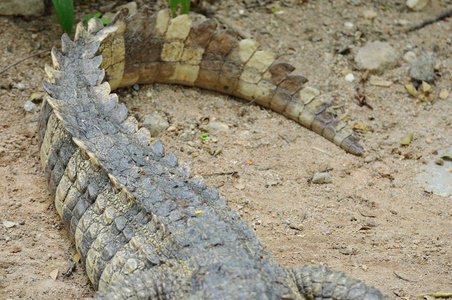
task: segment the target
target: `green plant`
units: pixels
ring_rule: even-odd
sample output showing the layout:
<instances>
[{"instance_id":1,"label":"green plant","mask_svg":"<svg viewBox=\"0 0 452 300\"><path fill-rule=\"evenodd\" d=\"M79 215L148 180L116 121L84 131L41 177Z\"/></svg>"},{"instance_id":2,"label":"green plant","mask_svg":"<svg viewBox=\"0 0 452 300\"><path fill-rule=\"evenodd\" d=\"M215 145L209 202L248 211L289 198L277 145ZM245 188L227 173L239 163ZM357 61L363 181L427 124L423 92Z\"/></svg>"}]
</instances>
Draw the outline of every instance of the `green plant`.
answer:
<instances>
[{"instance_id":1,"label":"green plant","mask_svg":"<svg viewBox=\"0 0 452 300\"><path fill-rule=\"evenodd\" d=\"M180 14L188 14L190 9L190 0L168 0L170 8L172 13L172 17L175 18L177 15L176 10L179 6L180 4Z\"/></svg>"},{"instance_id":2,"label":"green plant","mask_svg":"<svg viewBox=\"0 0 452 300\"><path fill-rule=\"evenodd\" d=\"M89 15L91 14L86 15L82 20L85 24L87 22L92 18L99 18L102 22L104 25L108 24L110 20L109 19L101 18L101 14L100 12L93 15Z\"/></svg>"},{"instance_id":3,"label":"green plant","mask_svg":"<svg viewBox=\"0 0 452 300\"><path fill-rule=\"evenodd\" d=\"M62 29L68 34L70 34L72 30L73 18L73 1L71 0L52 0L52 1L54 5L59 22Z\"/></svg>"}]
</instances>

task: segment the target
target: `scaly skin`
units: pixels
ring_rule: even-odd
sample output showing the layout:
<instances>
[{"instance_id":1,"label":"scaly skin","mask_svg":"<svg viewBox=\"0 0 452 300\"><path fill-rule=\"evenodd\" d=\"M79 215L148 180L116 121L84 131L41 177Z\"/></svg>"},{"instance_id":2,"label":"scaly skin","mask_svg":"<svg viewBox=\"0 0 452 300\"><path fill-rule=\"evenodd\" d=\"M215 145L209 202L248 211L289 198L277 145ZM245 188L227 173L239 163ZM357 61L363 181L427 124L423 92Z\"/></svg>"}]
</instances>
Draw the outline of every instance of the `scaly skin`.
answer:
<instances>
[{"instance_id":1,"label":"scaly skin","mask_svg":"<svg viewBox=\"0 0 452 300\"><path fill-rule=\"evenodd\" d=\"M49 95L43 105L40 121L41 148L40 157L48 179L50 189L55 196L56 209L69 228L93 286L99 291L94 297L102 299L173 299L177 298L208 299L388 299L377 290L357 280L348 278L342 273L319 266L307 266L291 269L281 267L244 221L240 220L236 212L230 210L215 188L207 186L201 177L191 175L186 166L180 166L174 153L165 154L162 143L158 141L150 145L150 133L144 128L138 128L136 119L127 116L127 110L110 91L110 84L103 81L106 72L112 85L123 85L125 76L116 76L116 70L132 68L127 59L116 59L109 45L128 45L124 42L134 37L118 16L113 24L105 27L96 19L90 20L87 32L79 23L74 43L65 34L62 38L62 53L52 49L53 68L46 65L48 80L44 86ZM172 23L186 22L187 18L183 17ZM102 61L106 71L99 69ZM122 74L137 74L130 70Z\"/></svg>"}]
</instances>

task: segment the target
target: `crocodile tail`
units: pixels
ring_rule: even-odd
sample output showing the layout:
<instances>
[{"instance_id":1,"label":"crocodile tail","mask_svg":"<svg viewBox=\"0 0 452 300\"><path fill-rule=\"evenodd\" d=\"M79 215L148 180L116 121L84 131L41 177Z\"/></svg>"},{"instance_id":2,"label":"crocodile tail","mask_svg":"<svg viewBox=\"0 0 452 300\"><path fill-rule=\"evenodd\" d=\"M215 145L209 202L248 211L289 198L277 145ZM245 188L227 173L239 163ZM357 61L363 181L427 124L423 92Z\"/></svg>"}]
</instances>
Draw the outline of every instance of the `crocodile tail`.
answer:
<instances>
[{"instance_id":1,"label":"crocodile tail","mask_svg":"<svg viewBox=\"0 0 452 300\"><path fill-rule=\"evenodd\" d=\"M259 43L250 39L239 40L236 33L231 30L217 30L216 22L209 19L196 23L187 15L182 15L172 19L168 10L163 10L151 15L150 10L145 7L127 18L127 10L120 11L109 24L120 27L102 42L98 53L103 55L102 67L106 72L106 77L112 89L137 84L162 83L179 84L198 87L236 96L274 110L318 133L350 153L360 155L364 152L358 139L344 121L336 119L334 114L328 110L329 104L320 97L320 92L313 88L304 85L308 80L300 75L290 75L295 68L290 64L277 61L277 55L272 52L259 50Z\"/></svg>"},{"instance_id":2,"label":"crocodile tail","mask_svg":"<svg viewBox=\"0 0 452 300\"><path fill-rule=\"evenodd\" d=\"M371 287L358 280L349 278L343 273L339 271L333 271L326 267L322 266L311 266L305 265L291 269L293 278L300 293L307 299L337 299L335 300L348 299L375 300L380 299L385 300L389 300L390 298L384 295L379 291L373 287Z\"/></svg>"}]
</instances>

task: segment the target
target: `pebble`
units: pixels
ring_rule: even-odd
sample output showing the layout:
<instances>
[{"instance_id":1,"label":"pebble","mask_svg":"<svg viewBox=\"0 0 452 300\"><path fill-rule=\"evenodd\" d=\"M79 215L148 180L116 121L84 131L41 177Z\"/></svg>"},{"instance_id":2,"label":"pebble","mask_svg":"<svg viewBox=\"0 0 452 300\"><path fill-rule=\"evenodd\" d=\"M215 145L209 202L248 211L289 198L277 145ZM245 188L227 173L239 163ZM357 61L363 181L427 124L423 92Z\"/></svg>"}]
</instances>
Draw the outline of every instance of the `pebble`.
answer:
<instances>
[{"instance_id":1,"label":"pebble","mask_svg":"<svg viewBox=\"0 0 452 300\"><path fill-rule=\"evenodd\" d=\"M395 49L387 43L376 41L374 42L368 42L366 45L359 49L355 57L355 61L361 70L368 70L374 73L381 73L386 70L392 68L396 66L398 62L398 57Z\"/></svg>"},{"instance_id":2,"label":"pebble","mask_svg":"<svg viewBox=\"0 0 452 300\"><path fill-rule=\"evenodd\" d=\"M217 121L212 121L208 123L209 124L199 126L199 128L205 130L210 133L214 133L218 132L225 133L229 131L229 127L227 124Z\"/></svg>"},{"instance_id":3,"label":"pebble","mask_svg":"<svg viewBox=\"0 0 452 300\"><path fill-rule=\"evenodd\" d=\"M333 180L330 174L325 172L317 172L319 173L315 173L312 179L312 183L317 184L322 184L331 183Z\"/></svg>"},{"instance_id":4,"label":"pebble","mask_svg":"<svg viewBox=\"0 0 452 300\"><path fill-rule=\"evenodd\" d=\"M410 63L414 60L416 59L416 55L413 51L409 51L407 52L406 52L404 56L403 55L403 59L407 62Z\"/></svg>"},{"instance_id":5,"label":"pebble","mask_svg":"<svg viewBox=\"0 0 452 300\"><path fill-rule=\"evenodd\" d=\"M14 84L14 86L16 89L23 90L27 87L25 87L25 84L21 83L16 83L18 84Z\"/></svg>"},{"instance_id":6,"label":"pebble","mask_svg":"<svg viewBox=\"0 0 452 300\"><path fill-rule=\"evenodd\" d=\"M444 160L441 158L437 158L435 161L436 164L442 166L444 165Z\"/></svg>"},{"instance_id":7,"label":"pebble","mask_svg":"<svg viewBox=\"0 0 452 300\"><path fill-rule=\"evenodd\" d=\"M363 13L363 17L366 19L370 20L374 19L378 16L377 12L376 12L372 10L364 10Z\"/></svg>"},{"instance_id":8,"label":"pebble","mask_svg":"<svg viewBox=\"0 0 452 300\"><path fill-rule=\"evenodd\" d=\"M38 106L29 100L24 104L24 110L30 113L36 113L38 110Z\"/></svg>"},{"instance_id":9,"label":"pebble","mask_svg":"<svg viewBox=\"0 0 452 300\"><path fill-rule=\"evenodd\" d=\"M436 63L436 58L432 55L427 54L423 54L412 61L410 67L409 74L412 80L420 82L424 81L430 83L434 82L435 78L435 74L434 70Z\"/></svg>"},{"instance_id":10,"label":"pebble","mask_svg":"<svg viewBox=\"0 0 452 300\"><path fill-rule=\"evenodd\" d=\"M344 25L345 28L351 30L352 30L356 27L355 26L353 23L349 22L345 22Z\"/></svg>"},{"instance_id":11,"label":"pebble","mask_svg":"<svg viewBox=\"0 0 452 300\"><path fill-rule=\"evenodd\" d=\"M353 82L355 78L353 74L351 73L350 73L345 76L345 80L348 82Z\"/></svg>"},{"instance_id":12,"label":"pebble","mask_svg":"<svg viewBox=\"0 0 452 300\"><path fill-rule=\"evenodd\" d=\"M136 84L135 85L134 83L133 88L135 91L139 91L140 89L140 85Z\"/></svg>"},{"instance_id":13,"label":"pebble","mask_svg":"<svg viewBox=\"0 0 452 300\"><path fill-rule=\"evenodd\" d=\"M426 7L428 3L428 0L407 0L406 5L411 9L415 11L419 11Z\"/></svg>"},{"instance_id":14,"label":"pebble","mask_svg":"<svg viewBox=\"0 0 452 300\"><path fill-rule=\"evenodd\" d=\"M189 141L193 141L193 140L195 136L195 132L193 131L189 131L181 133L178 137L179 140L188 142Z\"/></svg>"},{"instance_id":15,"label":"pebble","mask_svg":"<svg viewBox=\"0 0 452 300\"><path fill-rule=\"evenodd\" d=\"M441 92L439 94L439 98L443 100L447 99L449 95L449 92L446 90L441 90Z\"/></svg>"},{"instance_id":16,"label":"pebble","mask_svg":"<svg viewBox=\"0 0 452 300\"><path fill-rule=\"evenodd\" d=\"M147 128L151 133L151 137L156 137L159 133L165 130L169 127L169 123L162 117L157 114L150 114L146 115L141 119L143 126Z\"/></svg>"},{"instance_id":17,"label":"pebble","mask_svg":"<svg viewBox=\"0 0 452 300\"><path fill-rule=\"evenodd\" d=\"M151 98L153 95L153 93L151 92L147 92L146 95L146 97Z\"/></svg>"}]
</instances>

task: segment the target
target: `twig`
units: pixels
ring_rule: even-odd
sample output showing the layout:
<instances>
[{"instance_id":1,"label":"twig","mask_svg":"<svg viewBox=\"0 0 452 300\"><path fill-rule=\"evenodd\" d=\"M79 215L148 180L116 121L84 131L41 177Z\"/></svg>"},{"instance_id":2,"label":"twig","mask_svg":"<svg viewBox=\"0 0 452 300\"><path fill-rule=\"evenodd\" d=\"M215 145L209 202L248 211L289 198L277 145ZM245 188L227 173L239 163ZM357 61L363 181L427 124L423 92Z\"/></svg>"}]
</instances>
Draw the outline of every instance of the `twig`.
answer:
<instances>
[{"instance_id":1,"label":"twig","mask_svg":"<svg viewBox=\"0 0 452 300\"><path fill-rule=\"evenodd\" d=\"M415 25L409 27L406 31L409 32L422 28L428 25L438 21L452 16L452 9L450 9L434 17L423 21Z\"/></svg>"},{"instance_id":2,"label":"twig","mask_svg":"<svg viewBox=\"0 0 452 300\"><path fill-rule=\"evenodd\" d=\"M221 172L205 174L203 176L205 177L216 176L231 175L235 175L239 173L236 171L231 171L229 172Z\"/></svg>"},{"instance_id":3,"label":"twig","mask_svg":"<svg viewBox=\"0 0 452 300\"><path fill-rule=\"evenodd\" d=\"M51 51L51 48L44 50L31 55L20 60L12 64L5 68L0 71L0 74L4 73L4 72L18 64L28 59Z\"/></svg>"},{"instance_id":4,"label":"twig","mask_svg":"<svg viewBox=\"0 0 452 300\"><path fill-rule=\"evenodd\" d=\"M334 156L330 153L324 150L313 146L312 149L313 147L313 149L328 155L331 157L332 157Z\"/></svg>"},{"instance_id":5,"label":"twig","mask_svg":"<svg viewBox=\"0 0 452 300\"><path fill-rule=\"evenodd\" d=\"M417 280L411 280L398 274L394 271L393 270L393 274L397 277L405 281L410 282L417 282Z\"/></svg>"}]
</instances>

